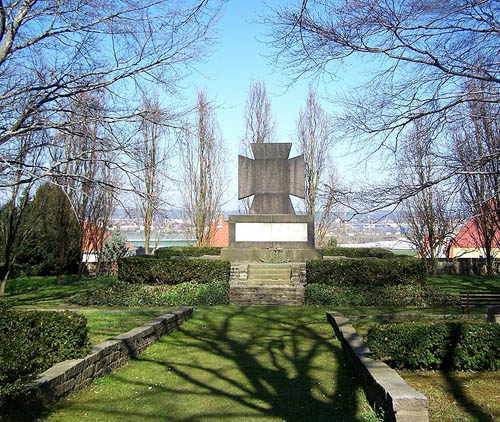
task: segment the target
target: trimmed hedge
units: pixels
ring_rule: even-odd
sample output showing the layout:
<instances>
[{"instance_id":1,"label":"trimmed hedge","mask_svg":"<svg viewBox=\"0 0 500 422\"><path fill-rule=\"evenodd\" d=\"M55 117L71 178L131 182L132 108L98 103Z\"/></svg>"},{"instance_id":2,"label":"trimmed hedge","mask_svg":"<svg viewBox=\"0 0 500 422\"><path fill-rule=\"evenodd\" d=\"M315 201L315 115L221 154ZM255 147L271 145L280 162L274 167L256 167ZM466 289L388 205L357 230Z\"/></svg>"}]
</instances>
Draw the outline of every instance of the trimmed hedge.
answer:
<instances>
[{"instance_id":1,"label":"trimmed hedge","mask_svg":"<svg viewBox=\"0 0 500 422\"><path fill-rule=\"evenodd\" d=\"M198 284L208 283L216 281L222 281L229 282L230 270L230 264L228 261L214 260L180 260L162 259L158 258L154 259L144 259L144 257L129 257L118 260L118 279L123 282L127 283L146 284L162 284L173 285L188 282L194 282Z\"/></svg>"},{"instance_id":2,"label":"trimmed hedge","mask_svg":"<svg viewBox=\"0 0 500 422\"><path fill-rule=\"evenodd\" d=\"M326 246L321 249L323 256L342 256L350 258L363 258L370 257L384 259L391 258L395 258L399 256L386 249L380 248L361 248L339 247L336 246L332 247Z\"/></svg>"},{"instance_id":3,"label":"trimmed hedge","mask_svg":"<svg viewBox=\"0 0 500 422\"><path fill-rule=\"evenodd\" d=\"M455 370L500 370L500 325L484 323L450 322L409 322L374 326L370 329L367 336L367 343L374 356L387 362L390 366L401 369L437 369L441 368Z\"/></svg>"},{"instance_id":4,"label":"trimmed hedge","mask_svg":"<svg viewBox=\"0 0 500 422\"><path fill-rule=\"evenodd\" d=\"M458 296L444 292L439 289L418 284L403 284L399 285L371 286L367 288L361 285L347 286L335 286L324 284L315 283L306 285L305 294L305 302L307 305L330 306L419 306L424 307L431 306L448 306L458 304Z\"/></svg>"},{"instance_id":5,"label":"trimmed hedge","mask_svg":"<svg viewBox=\"0 0 500 422\"><path fill-rule=\"evenodd\" d=\"M374 285L391 285L421 283L425 282L426 272L426 267L425 260L410 258L378 259L375 258L371 259L346 259L307 261L307 283L312 284L316 283L337 286L341 286L362 285L366 287Z\"/></svg>"},{"instance_id":6,"label":"trimmed hedge","mask_svg":"<svg viewBox=\"0 0 500 422\"><path fill-rule=\"evenodd\" d=\"M41 373L60 361L81 357L87 353L90 345L86 317L70 312L30 311L16 311L4 303L0 302L0 407L4 405L7 400L12 399L28 390L27 383Z\"/></svg>"},{"instance_id":7,"label":"trimmed hedge","mask_svg":"<svg viewBox=\"0 0 500 422\"><path fill-rule=\"evenodd\" d=\"M84 306L98 305L119 306L162 306L185 305L223 305L229 303L229 283L222 281L216 281L208 284L197 284L192 282L188 282L174 286L160 285L150 285L130 284L118 282L109 288L89 290L77 294L71 297L69 302Z\"/></svg>"},{"instance_id":8,"label":"trimmed hedge","mask_svg":"<svg viewBox=\"0 0 500 422\"><path fill-rule=\"evenodd\" d=\"M183 247L176 246L172 247L165 247L159 248L154 252L154 256L158 258L164 259L168 259L174 257L184 258L191 257L199 257L205 255L220 255L222 247L213 247L185 246Z\"/></svg>"}]
</instances>

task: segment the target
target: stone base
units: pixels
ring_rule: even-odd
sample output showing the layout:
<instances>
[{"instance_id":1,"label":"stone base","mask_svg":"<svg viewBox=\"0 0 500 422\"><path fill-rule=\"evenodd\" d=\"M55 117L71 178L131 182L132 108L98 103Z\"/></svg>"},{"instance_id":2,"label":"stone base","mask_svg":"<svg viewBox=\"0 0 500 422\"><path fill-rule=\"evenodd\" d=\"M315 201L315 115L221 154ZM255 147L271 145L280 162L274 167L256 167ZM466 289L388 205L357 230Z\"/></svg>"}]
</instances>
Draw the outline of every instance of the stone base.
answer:
<instances>
[{"instance_id":1,"label":"stone base","mask_svg":"<svg viewBox=\"0 0 500 422\"><path fill-rule=\"evenodd\" d=\"M285 305L300 306L304 304L304 287L299 285L295 286L290 285L286 286L280 285L252 286L246 286L242 283L230 284L230 303L238 305Z\"/></svg>"},{"instance_id":2,"label":"stone base","mask_svg":"<svg viewBox=\"0 0 500 422\"><path fill-rule=\"evenodd\" d=\"M314 217L310 215L263 214L255 214L253 215L233 215L229 216L229 248L267 248L271 246L287 249L315 249L314 236Z\"/></svg>"},{"instance_id":3,"label":"stone base","mask_svg":"<svg viewBox=\"0 0 500 422\"><path fill-rule=\"evenodd\" d=\"M287 260L291 262L304 262L310 260L318 260L323 258L320 253L314 249L284 249L278 253L268 249L252 248L225 248L221 250L220 259L235 262L259 262L262 260L272 260L274 259Z\"/></svg>"}]
</instances>

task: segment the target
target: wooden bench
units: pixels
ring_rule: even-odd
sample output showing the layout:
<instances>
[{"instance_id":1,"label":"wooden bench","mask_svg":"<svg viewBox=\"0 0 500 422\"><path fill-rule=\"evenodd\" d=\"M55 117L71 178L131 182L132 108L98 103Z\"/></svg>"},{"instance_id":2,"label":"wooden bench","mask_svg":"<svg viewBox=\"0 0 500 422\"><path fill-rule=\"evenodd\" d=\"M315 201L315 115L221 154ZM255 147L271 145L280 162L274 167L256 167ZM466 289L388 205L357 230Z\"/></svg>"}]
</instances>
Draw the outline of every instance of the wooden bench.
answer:
<instances>
[{"instance_id":1,"label":"wooden bench","mask_svg":"<svg viewBox=\"0 0 500 422\"><path fill-rule=\"evenodd\" d=\"M462 313L469 313L471 307L476 306L489 306L500 305L500 292L482 291L461 291L460 294L459 303L462 308Z\"/></svg>"}]
</instances>

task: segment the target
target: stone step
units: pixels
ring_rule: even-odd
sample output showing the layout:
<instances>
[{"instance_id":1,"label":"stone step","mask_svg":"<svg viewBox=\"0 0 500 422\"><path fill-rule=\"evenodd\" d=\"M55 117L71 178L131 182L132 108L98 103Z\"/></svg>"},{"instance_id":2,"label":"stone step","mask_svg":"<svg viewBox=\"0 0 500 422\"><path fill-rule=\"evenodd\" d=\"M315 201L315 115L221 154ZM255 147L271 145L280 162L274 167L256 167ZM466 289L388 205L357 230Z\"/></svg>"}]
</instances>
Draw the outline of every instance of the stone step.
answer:
<instances>
[{"instance_id":1,"label":"stone step","mask_svg":"<svg viewBox=\"0 0 500 422\"><path fill-rule=\"evenodd\" d=\"M254 269L267 269L265 270L274 269L291 269L291 264L287 263L279 263L275 264L269 263L259 263L255 264L251 263L253 264L249 264L249 270Z\"/></svg>"},{"instance_id":2,"label":"stone step","mask_svg":"<svg viewBox=\"0 0 500 422\"><path fill-rule=\"evenodd\" d=\"M290 280L284 279L269 280L263 279L265 280L248 280L245 284L248 286L271 285L276 285L291 286Z\"/></svg>"},{"instance_id":3,"label":"stone step","mask_svg":"<svg viewBox=\"0 0 500 422\"><path fill-rule=\"evenodd\" d=\"M249 268L249 272L253 274L290 274L291 272L291 268L274 269L260 268Z\"/></svg>"},{"instance_id":4,"label":"stone step","mask_svg":"<svg viewBox=\"0 0 500 422\"><path fill-rule=\"evenodd\" d=\"M248 278L248 279L257 280L267 280L265 279L274 280L279 279L290 280L290 274L288 273L274 274L259 274L249 273Z\"/></svg>"},{"instance_id":5,"label":"stone step","mask_svg":"<svg viewBox=\"0 0 500 422\"><path fill-rule=\"evenodd\" d=\"M242 283L230 285L230 301L232 304L245 305L304 305L304 286L250 286L246 285L242 287Z\"/></svg>"}]
</instances>

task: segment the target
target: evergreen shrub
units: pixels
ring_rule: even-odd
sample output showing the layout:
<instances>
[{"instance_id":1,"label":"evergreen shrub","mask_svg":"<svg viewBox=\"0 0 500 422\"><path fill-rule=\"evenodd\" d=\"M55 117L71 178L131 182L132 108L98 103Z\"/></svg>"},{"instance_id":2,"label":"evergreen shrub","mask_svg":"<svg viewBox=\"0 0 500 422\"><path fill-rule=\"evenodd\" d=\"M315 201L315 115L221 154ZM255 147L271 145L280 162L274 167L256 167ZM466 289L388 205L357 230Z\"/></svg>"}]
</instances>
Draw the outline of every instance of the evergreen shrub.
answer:
<instances>
[{"instance_id":1,"label":"evergreen shrub","mask_svg":"<svg viewBox=\"0 0 500 422\"><path fill-rule=\"evenodd\" d=\"M440 321L438 322L408 322L374 326L370 329L367 336L367 343L374 357L386 361L390 366L401 369L437 369L466 370L500 370L500 324Z\"/></svg>"},{"instance_id":2,"label":"evergreen shrub","mask_svg":"<svg viewBox=\"0 0 500 422\"><path fill-rule=\"evenodd\" d=\"M59 362L84 356L88 351L90 346L86 318L82 315L70 312L30 311L18 311L13 309L5 303L0 302L0 408L4 405L7 400L14 398L24 392L28 391L28 382L47 369Z\"/></svg>"},{"instance_id":3,"label":"evergreen shrub","mask_svg":"<svg viewBox=\"0 0 500 422\"><path fill-rule=\"evenodd\" d=\"M326 284L334 286L350 286L361 285L365 287L376 285L392 285L422 283L425 281L426 273L426 267L425 260L405 257L406 258L382 259L375 258L371 259L362 258L350 259L320 260L307 262L307 284Z\"/></svg>"},{"instance_id":4,"label":"evergreen shrub","mask_svg":"<svg viewBox=\"0 0 500 422\"><path fill-rule=\"evenodd\" d=\"M230 264L228 261L214 260L197 260L149 259L144 259L144 257L128 257L118 260L118 279L123 282L127 283L146 284L161 284L174 285L186 282L193 282L198 284L209 283L216 281L222 281L229 282L230 270Z\"/></svg>"},{"instance_id":5,"label":"evergreen shrub","mask_svg":"<svg viewBox=\"0 0 500 422\"><path fill-rule=\"evenodd\" d=\"M164 259L168 259L174 257L182 258L193 257L199 257L205 255L220 255L222 247L212 247L190 246L175 246L171 247L166 247L158 248L154 253L155 257Z\"/></svg>"},{"instance_id":6,"label":"evergreen shrub","mask_svg":"<svg viewBox=\"0 0 500 422\"><path fill-rule=\"evenodd\" d=\"M390 258L396 258L401 255L397 255L386 249L380 248L353 248L347 247L329 246L325 246L320 250L324 256L341 256L351 258L365 258L370 257L383 259Z\"/></svg>"},{"instance_id":7,"label":"evergreen shrub","mask_svg":"<svg viewBox=\"0 0 500 422\"><path fill-rule=\"evenodd\" d=\"M70 298L70 302L84 306L96 305L101 306L105 305L110 306L163 306L186 305L221 305L229 303L229 283L226 281L215 281L207 284L199 284L192 282L188 282L173 286L169 285L149 285L131 284L119 282L114 283L111 287L100 289L88 290L77 294Z\"/></svg>"},{"instance_id":8,"label":"evergreen shrub","mask_svg":"<svg viewBox=\"0 0 500 422\"><path fill-rule=\"evenodd\" d=\"M448 306L458 304L458 296L444 292L439 289L433 287L417 284L385 285L381 285L367 287L362 285L342 286L315 283L306 285L305 294L305 302L307 305L330 306L418 306L422 307L433 306Z\"/></svg>"}]
</instances>

